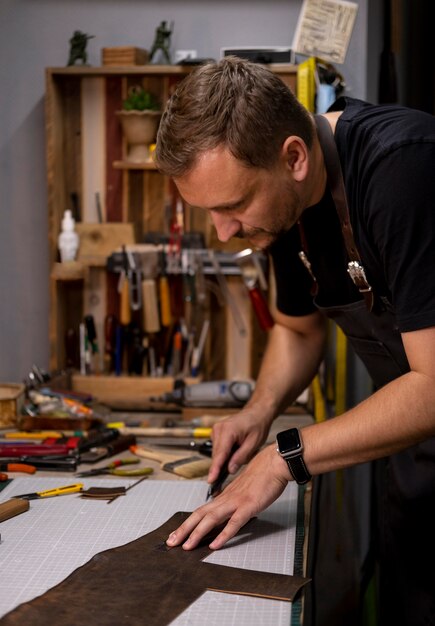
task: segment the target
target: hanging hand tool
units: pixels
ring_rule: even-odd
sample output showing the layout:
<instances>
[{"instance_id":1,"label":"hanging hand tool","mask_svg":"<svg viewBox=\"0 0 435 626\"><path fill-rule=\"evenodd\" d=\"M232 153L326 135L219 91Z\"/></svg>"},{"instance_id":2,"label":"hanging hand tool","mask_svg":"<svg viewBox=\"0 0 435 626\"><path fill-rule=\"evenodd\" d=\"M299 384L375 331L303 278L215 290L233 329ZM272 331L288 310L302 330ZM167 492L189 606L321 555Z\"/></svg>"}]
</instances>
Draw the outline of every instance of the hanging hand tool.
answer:
<instances>
[{"instance_id":1,"label":"hanging hand tool","mask_svg":"<svg viewBox=\"0 0 435 626\"><path fill-rule=\"evenodd\" d=\"M97 336L94 318L93 315L85 315L84 322L86 327L87 337L91 347L92 355L98 353L98 349Z\"/></svg>"},{"instance_id":2,"label":"hanging hand tool","mask_svg":"<svg viewBox=\"0 0 435 626\"><path fill-rule=\"evenodd\" d=\"M256 255L252 250L248 248L236 254L234 257L240 268L245 285L248 291L255 314L262 329L266 331L271 329L274 325L274 321L263 293L261 287L265 288L267 285L261 266Z\"/></svg>"},{"instance_id":3,"label":"hanging hand tool","mask_svg":"<svg viewBox=\"0 0 435 626\"><path fill-rule=\"evenodd\" d=\"M114 370L115 362L116 336L116 328L118 323L116 317L110 314L105 317L104 326L104 370L107 375Z\"/></svg>"},{"instance_id":4,"label":"hanging hand tool","mask_svg":"<svg viewBox=\"0 0 435 626\"><path fill-rule=\"evenodd\" d=\"M76 474L77 477L85 477L94 476L102 474L110 474L118 476L126 476L124 477L137 476L150 474L154 471L150 467L131 469L119 469L121 466L140 463L139 459L131 458L123 459L116 460L109 464L103 467L84 471Z\"/></svg>"},{"instance_id":5,"label":"hanging hand tool","mask_svg":"<svg viewBox=\"0 0 435 626\"><path fill-rule=\"evenodd\" d=\"M82 491L83 487L83 483L78 483L38 492L33 492L26 494L22 494L12 497L15 499L23 499L27 500L40 499L75 493Z\"/></svg>"},{"instance_id":6,"label":"hanging hand tool","mask_svg":"<svg viewBox=\"0 0 435 626\"><path fill-rule=\"evenodd\" d=\"M241 336L246 337L247 333L246 327L243 319L235 300L230 292L218 260L214 250L210 249L208 252L209 259L215 272L216 278L223 296L231 311L235 323Z\"/></svg>"},{"instance_id":7,"label":"hanging hand tool","mask_svg":"<svg viewBox=\"0 0 435 626\"><path fill-rule=\"evenodd\" d=\"M128 262L127 275L129 290L130 307L134 311L139 310L142 306L141 276L141 272L137 265L134 255L130 249L126 248L125 249Z\"/></svg>"},{"instance_id":8,"label":"hanging hand tool","mask_svg":"<svg viewBox=\"0 0 435 626\"><path fill-rule=\"evenodd\" d=\"M172 320L170 302L170 296L168 278L165 269L165 263L164 254L162 251L161 264L161 271L159 281L160 310L161 325L166 328L170 326Z\"/></svg>"},{"instance_id":9,"label":"hanging hand tool","mask_svg":"<svg viewBox=\"0 0 435 626\"><path fill-rule=\"evenodd\" d=\"M119 316L121 325L126 326L131 322L130 293L128 279L129 264L125 246L122 246L123 265L118 282L118 291L120 294L120 314Z\"/></svg>"}]
</instances>

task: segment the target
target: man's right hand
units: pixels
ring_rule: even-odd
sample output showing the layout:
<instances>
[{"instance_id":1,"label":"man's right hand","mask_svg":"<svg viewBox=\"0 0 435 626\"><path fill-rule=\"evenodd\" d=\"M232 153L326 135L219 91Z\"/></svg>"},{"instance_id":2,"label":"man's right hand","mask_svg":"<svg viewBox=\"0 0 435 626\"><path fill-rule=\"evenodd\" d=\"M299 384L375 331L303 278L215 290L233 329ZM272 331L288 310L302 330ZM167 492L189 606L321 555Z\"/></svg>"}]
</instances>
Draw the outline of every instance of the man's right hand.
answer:
<instances>
[{"instance_id":1,"label":"man's right hand","mask_svg":"<svg viewBox=\"0 0 435 626\"><path fill-rule=\"evenodd\" d=\"M213 483L218 477L221 467L227 462L230 475L236 473L242 465L246 464L256 453L266 440L270 425L269 421L256 415L251 409L246 409L219 422L214 425L212 437L213 443L213 452L212 463L208 476L208 482ZM234 445L239 447L230 457Z\"/></svg>"}]
</instances>

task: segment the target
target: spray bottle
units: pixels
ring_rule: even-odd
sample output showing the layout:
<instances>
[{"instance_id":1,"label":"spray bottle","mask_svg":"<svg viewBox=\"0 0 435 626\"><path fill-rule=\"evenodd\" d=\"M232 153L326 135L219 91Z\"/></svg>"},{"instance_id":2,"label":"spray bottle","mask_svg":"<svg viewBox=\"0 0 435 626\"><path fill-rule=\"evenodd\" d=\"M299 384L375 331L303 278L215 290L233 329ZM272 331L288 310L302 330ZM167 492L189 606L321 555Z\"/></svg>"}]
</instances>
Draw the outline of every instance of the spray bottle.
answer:
<instances>
[{"instance_id":1,"label":"spray bottle","mask_svg":"<svg viewBox=\"0 0 435 626\"><path fill-rule=\"evenodd\" d=\"M79 237L75 229L75 221L70 210L65 210L63 219L62 220L62 230L59 235L58 240L58 246L60 253L60 257L62 262L75 260L79 244Z\"/></svg>"}]
</instances>

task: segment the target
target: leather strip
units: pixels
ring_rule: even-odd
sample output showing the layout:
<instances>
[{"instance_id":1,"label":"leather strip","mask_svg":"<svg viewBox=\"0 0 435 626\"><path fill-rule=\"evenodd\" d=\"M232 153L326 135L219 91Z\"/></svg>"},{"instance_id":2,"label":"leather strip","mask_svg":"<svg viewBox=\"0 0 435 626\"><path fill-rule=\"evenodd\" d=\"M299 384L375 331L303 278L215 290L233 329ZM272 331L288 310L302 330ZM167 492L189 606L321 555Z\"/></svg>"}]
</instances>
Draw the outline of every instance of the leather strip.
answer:
<instances>
[{"instance_id":1,"label":"leather strip","mask_svg":"<svg viewBox=\"0 0 435 626\"><path fill-rule=\"evenodd\" d=\"M364 298L368 310L372 311L374 303L374 295L372 289L367 280L358 250L355 243L349 213L346 194L339 157L331 127L329 123L325 117L321 115L315 115L315 121L326 167L329 188L334 201L337 213L340 221L343 238L349 260L348 267L348 271L354 283L357 287Z\"/></svg>"},{"instance_id":2,"label":"leather strip","mask_svg":"<svg viewBox=\"0 0 435 626\"><path fill-rule=\"evenodd\" d=\"M299 455L291 458L285 459L288 465L290 471L296 483L300 485L306 484L310 481L312 477L307 468L302 456Z\"/></svg>"},{"instance_id":3,"label":"leather strip","mask_svg":"<svg viewBox=\"0 0 435 626\"><path fill-rule=\"evenodd\" d=\"M21 605L0 619L1 626L40 626L44 624L61 624L65 626L76 626L80 624L91 624L95 626L164 626L170 623L206 590L292 601L298 592L310 579L301 577L242 569L201 562L203 558L213 552L207 547L211 540L222 528L216 528L195 550L185 551L180 547L168 548L165 543L169 533L179 526L191 513L178 512L158 529L128 544L99 553L58 585L30 602ZM257 533L268 534L281 527L264 520L253 519L242 530L244 537L255 524Z\"/></svg>"}]
</instances>

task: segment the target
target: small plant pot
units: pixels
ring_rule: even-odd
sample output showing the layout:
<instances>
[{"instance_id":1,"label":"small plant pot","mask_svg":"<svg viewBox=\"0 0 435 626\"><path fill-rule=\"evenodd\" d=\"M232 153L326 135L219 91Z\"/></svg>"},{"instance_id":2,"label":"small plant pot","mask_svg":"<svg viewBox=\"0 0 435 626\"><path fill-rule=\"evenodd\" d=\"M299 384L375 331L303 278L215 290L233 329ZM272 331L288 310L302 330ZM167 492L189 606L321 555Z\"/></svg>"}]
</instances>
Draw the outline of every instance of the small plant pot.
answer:
<instances>
[{"instance_id":1,"label":"small plant pot","mask_svg":"<svg viewBox=\"0 0 435 626\"><path fill-rule=\"evenodd\" d=\"M120 120L124 136L128 146L126 160L132 162L145 162L150 160L150 156L149 145L155 142L158 126L161 115L161 111L144 110L146 111L118 111L116 113Z\"/></svg>"}]
</instances>

